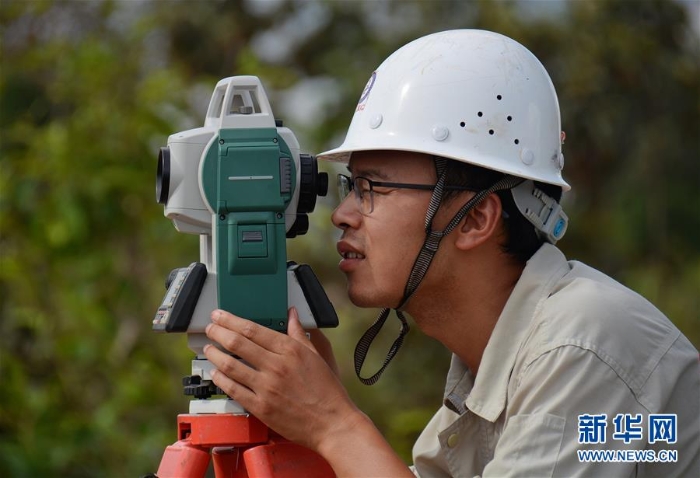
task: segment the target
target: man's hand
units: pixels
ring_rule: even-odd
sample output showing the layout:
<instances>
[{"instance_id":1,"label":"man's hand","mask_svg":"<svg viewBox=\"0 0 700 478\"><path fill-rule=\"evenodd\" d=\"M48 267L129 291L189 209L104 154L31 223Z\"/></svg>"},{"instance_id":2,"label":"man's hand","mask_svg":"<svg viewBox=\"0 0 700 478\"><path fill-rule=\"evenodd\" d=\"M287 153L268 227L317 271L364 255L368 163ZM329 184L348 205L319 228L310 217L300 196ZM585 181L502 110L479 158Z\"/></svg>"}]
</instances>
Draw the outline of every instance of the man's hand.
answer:
<instances>
[{"instance_id":1,"label":"man's hand","mask_svg":"<svg viewBox=\"0 0 700 478\"><path fill-rule=\"evenodd\" d=\"M338 476L351 477L383 476L400 477L414 476L366 416L353 404L339 380L330 344L320 331L315 331L309 341L300 323L295 309L290 309L287 335L277 332L223 311L212 312L212 322L206 331L208 337L241 359L236 358L210 345L204 348L205 357L217 368L211 374L215 384L268 426L288 439L316 451L328 461Z\"/></svg>"},{"instance_id":2,"label":"man's hand","mask_svg":"<svg viewBox=\"0 0 700 478\"><path fill-rule=\"evenodd\" d=\"M288 336L220 310L212 312L212 323L207 327L206 335L242 360L237 359L213 346L207 346L204 350L206 357L217 368L212 374L213 380L223 391L271 428L290 440L316 450L324 440L347 427L353 427L352 421L361 419L362 414L351 401L337 376L337 368L329 343L321 333L313 335L313 341L321 346L324 357L318 352L299 322L296 310L291 308L288 319Z\"/></svg>"}]
</instances>

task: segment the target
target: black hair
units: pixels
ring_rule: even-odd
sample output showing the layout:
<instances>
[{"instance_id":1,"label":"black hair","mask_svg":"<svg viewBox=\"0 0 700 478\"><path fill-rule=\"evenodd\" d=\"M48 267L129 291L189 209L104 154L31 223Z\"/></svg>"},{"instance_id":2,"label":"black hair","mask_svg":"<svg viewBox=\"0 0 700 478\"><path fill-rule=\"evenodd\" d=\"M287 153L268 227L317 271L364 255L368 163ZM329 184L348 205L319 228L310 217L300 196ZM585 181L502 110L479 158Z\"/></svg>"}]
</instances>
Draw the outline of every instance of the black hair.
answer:
<instances>
[{"instance_id":1,"label":"black hair","mask_svg":"<svg viewBox=\"0 0 700 478\"><path fill-rule=\"evenodd\" d=\"M522 264L528 261L545 241L539 237L533 224L522 215L516 205L510 189L496 192L501 201L504 214L505 238L501 250ZM447 165L445 185L463 187L478 190L487 189L503 177L503 173L478 166L454 160L447 160ZM562 194L562 187L539 182L535 182L535 186L556 201L560 201ZM459 191L445 190L443 197L443 203L451 200L457 195Z\"/></svg>"}]
</instances>

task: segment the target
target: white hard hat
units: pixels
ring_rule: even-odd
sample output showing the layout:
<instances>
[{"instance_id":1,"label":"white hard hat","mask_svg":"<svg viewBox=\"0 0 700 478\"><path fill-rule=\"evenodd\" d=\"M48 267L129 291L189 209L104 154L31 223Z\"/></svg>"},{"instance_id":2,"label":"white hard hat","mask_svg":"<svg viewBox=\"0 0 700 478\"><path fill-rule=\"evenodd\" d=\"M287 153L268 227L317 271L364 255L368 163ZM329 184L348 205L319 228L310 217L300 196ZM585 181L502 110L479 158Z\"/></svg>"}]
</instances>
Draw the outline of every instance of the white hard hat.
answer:
<instances>
[{"instance_id":1,"label":"white hard hat","mask_svg":"<svg viewBox=\"0 0 700 478\"><path fill-rule=\"evenodd\" d=\"M564 160L561 150L562 136L558 101L551 79L538 59L522 45L504 35L480 30L454 30L432 34L408 43L386 59L371 76L362 93L344 142L340 147L317 155L319 159L348 162L352 152L372 150L399 150L425 153L473 164L512 175L559 186L566 190L571 189L561 176Z\"/></svg>"}]
</instances>

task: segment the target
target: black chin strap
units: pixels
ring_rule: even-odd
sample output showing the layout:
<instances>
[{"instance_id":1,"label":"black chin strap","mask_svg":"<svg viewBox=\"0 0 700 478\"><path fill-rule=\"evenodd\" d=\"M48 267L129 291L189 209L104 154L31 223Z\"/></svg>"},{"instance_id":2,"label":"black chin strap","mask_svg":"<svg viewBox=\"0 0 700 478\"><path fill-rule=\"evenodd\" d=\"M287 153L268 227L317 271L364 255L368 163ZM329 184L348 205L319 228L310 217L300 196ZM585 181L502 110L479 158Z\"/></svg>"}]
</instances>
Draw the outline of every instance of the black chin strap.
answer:
<instances>
[{"instance_id":1,"label":"black chin strap","mask_svg":"<svg viewBox=\"0 0 700 478\"><path fill-rule=\"evenodd\" d=\"M445 185L446 167L446 158L435 157L435 162L438 179L426 215L425 225L426 237L410 273L401 302L394 311L401 323L399 334L391 346L383 363L379 370L371 376L367 378L361 376L361 370L372 343L384 325L391 309L387 308L383 309L375 321L362 336L356 346L354 354L354 362L356 374L360 381L366 385L372 385L377 382L400 348L406 335L410 329L402 310L415 292L425 276L443 238L453 231L471 209L489 195L497 191L513 188L522 182L522 178L506 175L499 180L490 187L477 193L461 207L443 231L433 231L432 222L441 204Z\"/></svg>"},{"instance_id":2,"label":"black chin strap","mask_svg":"<svg viewBox=\"0 0 700 478\"><path fill-rule=\"evenodd\" d=\"M361 370L371 345L374 340L378 335L390 313L391 309L385 307L374 322L361 337L356 346L354 354L354 359L355 371L358 378L364 385L372 385L376 383L398 351L402 344L405 336L409 332L410 328L404 315L400 310L396 309L395 312L401 323L401 328L398 336L393 343L388 352L380 369L370 377L366 378L361 376Z\"/></svg>"}]
</instances>

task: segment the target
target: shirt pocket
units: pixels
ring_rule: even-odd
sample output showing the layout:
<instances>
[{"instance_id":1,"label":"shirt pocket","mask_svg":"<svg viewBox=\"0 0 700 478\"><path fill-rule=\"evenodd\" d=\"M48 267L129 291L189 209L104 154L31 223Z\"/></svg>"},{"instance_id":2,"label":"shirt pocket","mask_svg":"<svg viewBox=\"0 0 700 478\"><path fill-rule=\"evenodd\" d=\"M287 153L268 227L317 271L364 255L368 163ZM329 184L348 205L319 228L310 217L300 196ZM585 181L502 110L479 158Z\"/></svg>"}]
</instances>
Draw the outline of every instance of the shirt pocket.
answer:
<instances>
[{"instance_id":1,"label":"shirt pocket","mask_svg":"<svg viewBox=\"0 0 700 478\"><path fill-rule=\"evenodd\" d=\"M552 477L560 453L566 422L565 418L550 414L534 414L515 415L509 418L494 452L494 459L484 468L483 477Z\"/></svg>"}]
</instances>

